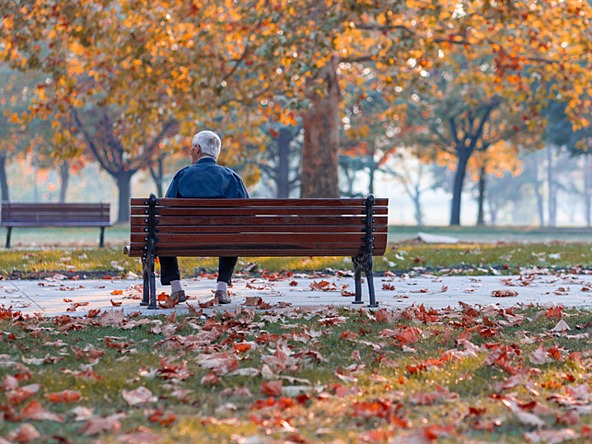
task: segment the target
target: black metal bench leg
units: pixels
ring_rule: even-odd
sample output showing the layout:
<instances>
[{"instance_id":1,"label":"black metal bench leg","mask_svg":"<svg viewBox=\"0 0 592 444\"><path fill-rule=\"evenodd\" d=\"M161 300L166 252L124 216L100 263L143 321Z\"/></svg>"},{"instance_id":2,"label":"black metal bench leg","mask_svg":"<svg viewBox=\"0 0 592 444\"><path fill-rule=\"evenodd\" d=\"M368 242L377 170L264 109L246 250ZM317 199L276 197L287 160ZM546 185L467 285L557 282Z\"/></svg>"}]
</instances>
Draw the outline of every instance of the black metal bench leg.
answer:
<instances>
[{"instance_id":1,"label":"black metal bench leg","mask_svg":"<svg viewBox=\"0 0 592 444\"><path fill-rule=\"evenodd\" d=\"M105 227L100 227L100 232L99 247L102 248L104 247L104 237Z\"/></svg>"},{"instance_id":2,"label":"black metal bench leg","mask_svg":"<svg viewBox=\"0 0 592 444\"><path fill-rule=\"evenodd\" d=\"M143 295L142 300L140 303L141 306L148 306L150 302L150 291L149 272L146 258L142 258L143 281Z\"/></svg>"},{"instance_id":3,"label":"black metal bench leg","mask_svg":"<svg viewBox=\"0 0 592 444\"><path fill-rule=\"evenodd\" d=\"M149 264L148 267L148 272L149 276L148 277L149 283L150 301L147 309L157 309L159 308L157 304L156 297L156 284L155 280L156 280L154 268L154 255L149 255L147 259Z\"/></svg>"},{"instance_id":4,"label":"black metal bench leg","mask_svg":"<svg viewBox=\"0 0 592 444\"><path fill-rule=\"evenodd\" d=\"M5 248L7 249L11 248L11 235L12 227L6 227L7 229L7 234Z\"/></svg>"},{"instance_id":5,"label":"black metal bench leg","mask_svg":"<svg viewBox=\"0 0 592 444\"><path fill-rule=\"evenodd\" d=\"M368 283L369 295L369 307L378 307L378 303L376 302L375 295L375 291L374 284L372 267L370 267L370 269L365 272Z\"/></svg>"},{"instance_id":6,"label":"black metal bench leg","mask_svg":"<svg viewBox=\"0 0 592 444\"><path fill-rule=\"evenodd\" d=\"M362 284L361 279L362 267L357 257L351 257L354 265L354 270L355 292L355 300L351 303L356 304L363 304L362 297Z\"/></svg>"}]
</instances>

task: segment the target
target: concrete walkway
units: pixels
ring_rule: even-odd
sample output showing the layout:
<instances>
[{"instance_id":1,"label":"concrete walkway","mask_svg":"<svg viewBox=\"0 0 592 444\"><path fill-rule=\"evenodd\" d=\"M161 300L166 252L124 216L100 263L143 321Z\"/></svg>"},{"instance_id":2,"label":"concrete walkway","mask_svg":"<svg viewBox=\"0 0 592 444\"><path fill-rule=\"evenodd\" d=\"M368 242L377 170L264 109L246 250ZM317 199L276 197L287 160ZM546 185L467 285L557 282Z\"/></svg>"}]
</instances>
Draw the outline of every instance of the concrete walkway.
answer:
<instances>
[{"instance_id":1,"label":"concrete walkway","mask_svg":"<svg viewBox=\"0 0 592 444\"><path fill-rule=\"evenodd\" d=\"M415 277L375 276L376 297L381 307L393 309L422 304L430 308L458 307L460 301L473 305L484 305L495 304L505 307L523 304L572 306L592 309L592 275L553 275L532 273L519 276L440 277L425 275ZM125 313L138 312L149 315L187 312L187 304L180 304L172 309L150 310L139 305L142 292L141 279L67 280L61 275L43 280L0 280L0 306L27 314L37 313L49 317L66 314L84 316L90 310L100 310L123 309ZM234 300L231 305L210 307L216 282L207 278L187 279L183 281L190 304L199 309L200 304L206 304L206 309L221 310L230 310L246 306L255 308L262 303L277 308L288 306L334 306L367 307L368 300L366 283L363 288L364 305L352 305L354 281L351 276L319 276L295 275L286 279L276 280L253 278L236 278L230 293ZM157 294L170 289L157 286Z\"/></svg>"}]
</instances>

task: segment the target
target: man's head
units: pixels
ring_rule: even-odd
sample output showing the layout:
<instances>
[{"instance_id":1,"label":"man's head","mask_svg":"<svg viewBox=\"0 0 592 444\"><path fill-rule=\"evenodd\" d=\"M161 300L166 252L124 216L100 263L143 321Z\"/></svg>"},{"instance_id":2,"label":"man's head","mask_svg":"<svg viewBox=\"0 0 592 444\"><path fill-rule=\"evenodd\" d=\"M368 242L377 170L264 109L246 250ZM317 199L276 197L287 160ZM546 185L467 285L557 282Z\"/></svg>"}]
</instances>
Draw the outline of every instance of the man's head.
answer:
<instances>
[{"instance_id":1,"label":"man's head","mask_svg":"<svg viewBox=\"0 0 592 444\"><path fill-rule=\"evenodd\" d=\"M194 162L203 155L217 159L219 155L221 147L221 139L217 134L211 131L205 130L195 134L192 140L192 145L191 154Z\"/></svg>"}]
</instances>

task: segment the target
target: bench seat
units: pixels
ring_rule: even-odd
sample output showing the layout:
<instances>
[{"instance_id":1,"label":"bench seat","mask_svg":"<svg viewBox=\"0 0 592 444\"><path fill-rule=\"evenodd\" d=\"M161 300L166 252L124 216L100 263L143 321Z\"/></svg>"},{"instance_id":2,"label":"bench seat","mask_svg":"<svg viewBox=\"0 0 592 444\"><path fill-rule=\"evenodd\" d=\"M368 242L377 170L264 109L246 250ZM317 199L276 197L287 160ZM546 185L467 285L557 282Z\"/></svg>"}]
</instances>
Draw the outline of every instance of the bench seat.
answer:
<instances>
[{"instance_id":1,"label":"bench seat","mask_svg":"<svg viewBox=\"0 0 592 444\"><path fill-rule=\"evenodd\" d=\"M110 203L19 203L3 201L1 206L0 225L7 228L6 248L10 248L11 235L12 227L96 227L100 228L99 246L104 247L104 229L112 225L110 221Z\"/></svg>"},{"instance_id":2,"label":"bench seat","mask_svg":"<svg viewBox=\"0 0 592 444\"><path fill-rule=\"evenodd\" d=\"M148 198L131 198L130 243L124 250L129 256L142 257L144 268L144 304L155 309L154 257L162 256L216 257L220 256L275 257L351 256L354 262L356 285L356 303L361 303L361 272L364 271L369 281L370 305L376 306L372 277L372 257L384 255L387 247L388 215L388 199L374 197L346 199L185 199L157 198L153 194Z\"/></svg>"}]
</instances>

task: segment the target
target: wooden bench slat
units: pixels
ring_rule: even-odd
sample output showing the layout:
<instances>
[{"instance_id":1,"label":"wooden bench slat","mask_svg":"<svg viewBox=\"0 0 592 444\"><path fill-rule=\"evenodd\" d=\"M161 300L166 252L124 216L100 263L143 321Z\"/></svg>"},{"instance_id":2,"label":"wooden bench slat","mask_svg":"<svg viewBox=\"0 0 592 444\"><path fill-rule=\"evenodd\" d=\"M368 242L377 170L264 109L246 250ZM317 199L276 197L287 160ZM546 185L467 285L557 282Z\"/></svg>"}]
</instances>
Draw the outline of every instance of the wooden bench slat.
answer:
<instances>
[{"instance_id":1,"label":"wooden bench slat","mask_svg":"<svg viewBox=\"0 0 592 444\"><path fill-rule=\"evenodd\" d=\"M160 232L156 234L158 245L165 243L176 243L180 245L187 244L224 244L235 243L236 245L255 244L259 242L272 243L281 243L288 244L302 242L312 242L323 241L336 243L345 242L356 242L361 245L365 234L360 232L355 233L259 233L250 230L250 232L242 232L239 237L233 233L226 234L198 233L176 233ZM131 233L131 242L142 242L146 235L141 233Z\"/></svg>"},{"instance_id":2,"label":"wooden bench slat","mask_svg":"<svg viewBox=\"0 0 592 444\"><path fill-rule=\"evenodd\" d=\"M364 228L361 224L340 226L338 225L297 225L293 224L287 225L205 225L201 226L171 225L165 225L159 224L159 232L176 233L237 233L248 232L271 233L300 232L329 233L365 233ZM130 231L133 233L144 233L147 225L132 225ZM375 226L376 232L387 231L387 226Z\"/></svg>"},{"instance_id":3,"label":"wooden bench slat","mask_svg":"<svg viewBox=\"0 0 592 444\"><path fill-rule=\"evenodd\" d=\"M287 207L277 208L271 207L237 208L182 208L158 207L158 213L160 217L169 216L219 216L224 215L228 216L275 215L313 216L318 215L328 215L345 216L350 215L365 214L365 209L362 207L347 207L346 211L341 211L337 208L310 207L306 208L292 207ZM140 216L145 214L145 210L140 208L131 208L131 214ZM376 208L374 214L388 214L388 208Z\"/></svg>"},{"instance_id":4,"label":"wooden bench slat","mask_svg":"<svg viewBox=\"0 0 592 444\"><path fill-rule=\"evenodd\" d=\"M313 216L301 217L279 216L268 216L262 217L248 216L232 217L234 216L214 217L209 216L197 217L186 216L170 217L157 217L159 227L166 226L183 226L196 225L201 226L212 225L216 226L225 225L233 225L237 226L250 225L267 225L271 224L278 225L334 225L336 221L335 217L329 216ZM339 225L356 226L362 226L362 221L366 215L360 215L358 216L345 216L339 218ZM146 217L133 216L130 221L131 226L146 226ZM389 219L385 216L377 216L373 218L377 226L387 225Z\"/></svg>"},{"instance_id":5,"label":"wooden bench slat","mask_svg":"<svg viewBox=\"0 0 592 444\"><path fill-rule=\"evenodd\" d=\"M285 206L315 206L332 207L357 205L364 206L366 199L360 198L332 199L334 198L310 198L296 199L290 198L286 199L266 198L234 199L188 199L178 198L174 199L168 198L157 198L159 206L166 206L173 205L176 207L182 206L191 207L204 207L211 206L215 207L252 206L274 206L278 207ZM132 198L130 201L132 207L137 206L144 206L147 199L141 198ZM388 205L388 198L377 198L375 201L375 206L384 206Z\"/></svg>"}]
</instances>

